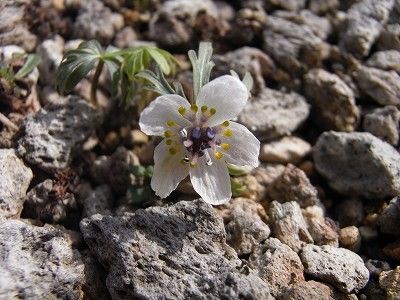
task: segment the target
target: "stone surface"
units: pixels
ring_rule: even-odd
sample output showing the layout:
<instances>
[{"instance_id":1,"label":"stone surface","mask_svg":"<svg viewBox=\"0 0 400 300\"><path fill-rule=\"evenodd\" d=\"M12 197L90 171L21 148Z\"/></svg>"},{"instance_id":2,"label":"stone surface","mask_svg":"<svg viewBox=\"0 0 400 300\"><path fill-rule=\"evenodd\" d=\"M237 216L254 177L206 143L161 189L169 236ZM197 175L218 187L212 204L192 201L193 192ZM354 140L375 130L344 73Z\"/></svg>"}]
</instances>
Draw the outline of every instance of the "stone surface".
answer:
<instances>
[{"instance_id":1,"label":"stone surface","mask_svg":"<svg viewBox=\"0 0 400 300\"><path fill-rule=\"evenodd\" d=\"M349 226L349 227L342 228L340 229L339 242L341 247L346 248L354 252L358 252L360 248L361 244L361 235L357 227L353 226Z\"/></svg>"},{"instance_id":2,"label":"stone surface","mask_svg":"<svg viewBox=\"0 0 400 300\"><path fill-rule=\"evenodd\" d=\"M357 226L363 221L364 217L364 205L362 200L355 198L347 198L340 202L337 207L336 212L337 210L337 218L339 221L341 227L344 227L353 225Z\"/></svg>"},{"instance_id":3,"label":"stone surface","mask_svg":"<svg viewBox=\"0 0 400 300\"><path fill-rule=\"evenodd\" d=\"M274 8L279 8L291 11L297 11L305 7L306 3L306 0L264 0L264 5L267 10Z\"/></svg>"},{"instance_id":4,"label":"stone surface","mask_svg":"<svg viewBox=\"0 0 400 300\"><path fill-rule=\"evenodd\" d=\"M309 67L317 67L320 63L324 56L325 48L322 40L306 25L300 25L282 18L268 16L263 34L264 45L263 48L266 52L269 55L285 69L290 72L298 72Z\"/></svg>"},{"instance_id":5,"label":"stone surface","mask_svg":"<svg viewBox=\"0 0 400 300\"><path fill-rule=\"evenodd\" d=\"M328 245L336 247L340 246L339 245L339 229L335 222L331 219L327 217L317 216L313 214L306 213L302 212L307 224L307 228L313 240L315 245Z\"/></svg>"},{"instance_id":6,"label":"stone surface","mask_svg":"<svg viewBox=\"0 0 400 300\"><path fill-rule=\"evenodd\" d=\"M69 96L59 103L50 103L41 109L36 115L26 118L23 125L24 128L22 136L18 142L18 152L22 156L29 162L46 171L53 172L68 167L72 159L84 142L91 134L99 120L99 114L84 100L76 96Z\"/></svg>"},{"instance_id":7,"label":"stone surface","mask_svg":"<svg viewBox=\"0 0 400 300\"><path fill-rule=\"evenodd\" d=\"M304 280L303 270L304 269L299 257L295 252L286 245L282 243L276 238L270 238L263 243L259 245L254 253L249 256L249 265L258 272L258 275L269 285L272 295L275 297L279 296L284 290L288 286Z\"/></svg>"},{"instance_id":8,"label":"stone surface","mask_svg":"<svg viewBox=\"0 0 400 300\"><path fill-rule=\"evenodd\" d=\"M379 39L377 43L378 49L383 50L395 50L400 51L400 24L396 23L398 24L387 24L381 32Z\"/></svg>"},{"instance_id":9,"label":"stone surface","mask_svg":"<svg viewBox=\"0 0 400 300\"><path fill-rule=\"evenodd\" d=\"M231 247L235 249L238 255L244 255L252 253L259 244L268 238L270 234L270 230L267 224L260 217L259 212L264 210L260 204L245 198L235 198L228 203L229 211L224 218L226 233L227 231L227 242Z\"/></svg>"},{"instance_id":10,"label":"stone surface","mask_svg":"<svg viewBox=\"0 0 400 300\"><path fill-rule=\"evenodd\" d=\"M354 133L342 133L329 131L322 134L318 139L314 147L313 154L315 165L318 172L328 180L329 185L337 191L343 194L362 196L368 198L376 198L381 199L387 197L392 197L400 194L400 178L398 175L400 172L400 155L393 147L368 133L352 132Z\"/></svg>"},{"instance_id":11,"label":"stone surface","mask_svg":"<svg viewBox=\"0 0 400 300\"><path fill-rule=\"evenodd\" d=\"M287 245L296 252L299 252L304 245L308 243L313 243L313 240L307 228L307 225L303 217L299 204L293 201L281 204L277 201L273 201L270 206L269 212L270 222L272 229L273 236L279 239L283 243Z\"/></svg>"},{"instance_id":12,"label":"stone surface","mask_svg":"<svg viewBox=\"0 0 400 300\"><path fill-rule=\"evenodd\" d=\"M312 185L307 177L303 171L293 165L289 164L285 169L281 175L268 185L267 190L267 194L270 199L275 200L281 203L286 202L294 201L298 203L302 208L313 205L319 203L318 194L316 188Z\"/></svg>"},{"instance_id":13,"label":"stone surface","mask_svg":"<svg viewBox=\"0 0 400 300\"><path fill-rule=\"evenodd\" d=\"M102 43L110 43L117 31L123 28L124 24L123 16L117 13L113 13L108 7L104 5L102 1L95 0L79 1L80 7L74 25L73 33L75 38L91 39L95 39Z\"/></svg>"},{"instance_id":14,"label":"stone surface","mask_svg":"<svg viewBox=\"0 0 400 300\"><path fill-rule=\"evenodd\" d=\"M305 273L315 278L333 285L342 292L349 293L362 289L367 283L369 278L369 274L368 270L365 266L363 260L358 255L351 251L343 248L338 248L330 246L326 246L306 245L300 255L302 261L305 268Z\"/></svg>"},{"instance_id":15,"label":"stone surface","mask_svg":"<svg viewBox=\"0 0 400 300\"><path fill-rule=\"evenodd\" d=\"M397 266L396 269L389 271L385 271L380 274L379 279L379 284L386 292L386 294L389 300L395 300L400 298L400 266Z\"/></svg>"},{"instance_id":16,"label":"stone surface","mask_svg":"<svg viewBox=\"0 0 400 300\"><path fill-rule=\"evenodd\" d=\"M33 176L31 169L27 167L21 159L17 157L15 151L12 149L0 149L0 219L14 218L19 217L22 209L25 195Z\"/></svg>"},{"instance_id":17,"label":"stone surface","mask_svg":"<svg viewBox=\"0 0 400 300\"><path fill-rule=\"evenodd\" d=\"M360 67L356 73L355 78L360 89L364 93L376 102L382 105L394 105L400 108L400 75L393 71L387 71L375 68L365 67Z\"/></svg>"},{"instance_id":18,"label":"stone surface","mask_svg":"<svg viewBox=\"0 0 400 300\"><path fill-rule=\"evenodd\" d=\"M314 69L305 74L305 91L307 99L311 100L313 116L317 125L322 125L325 129L341 131L353 131L356 127L361 114L356 104L354 93L350 87L336 75L328 72L322 69Z\"/></svg>"},{"instance_id":19,"label":"stone surface","mask_svg":"<svg viewBox=\"0 0 400 300\"><path fill-rule=\"evenodd\" d=\"M399 133L400 111L394 106L390 105L382 108L378 108L369 113L364 116L363 127L364 130L385 141L393 145L397 145L399 141Z\"/></svg>"},{"instance_id":20,"label":"stone surface","mask_svg":"<svg viewBox=\"0 0 400 300\"><path fill-rule=\"evenodd\" d=\"M64 41L61 36L57 35L53 39L49 39L42 42L37 48L37 54L40 56L41 62L38 67L39 67L40 77L40 82L44 85L50 85L54 86L55 84L56 71L63 57L64 45Z\"/></svg>"},{"instance_id":21,"label":"stone surface","mask_svg":"<svg viewBox=\"0 0 400 300\"><path fill-rule=\"evenodd\" d=\"M392 70L398 72L400 72L400 51L396 50L389 50L385 51L380 51L376 52L368 59L367 64L368 66L385 70Z\"/></svg>"},{"instance_id":22,"label":"stone surface","mask_svg":"<svg viewBox=\"0 0 400 300\"><path fill-rule=\"evenodd\" d=\"M111 212L112 203L114 202L113 196L111 188L107 185L101 185L92 190L90 190L89 194L83 201L83 210L82 215L85 217L89 217L95 214L109 215Z\"/></svg>"},{"instance_id":23,"label":"stone surface","mask_svg":"<svg viewBox=\"0 0 400 300\"><path fill-rule=\"evenodd\" d=\"M0 271L2 275L0 281L0 298L5 299L13 299L17 298L24 299L58 299L82 299L84 296L83 289L85 282L85 267L78 251L72 248L70 237L63 231L52 226L38 227L26 224L21 221L15 220L0 222Z\"/></svg>"},{"instance_id":24,"label":"stone surface","mask_svg":"<svg viewBox=\"0 0 400 300\"><path fill-rule=\"evenodd\" d=\"M379 36L380 32L387 21L394 2L393 0L383 0L379 1L371 0L362 0L355 4L348 10L341 34L340 43L341 47L359 57L363 57L368 55L371 47Z\"/></svg>"},{"instance_id":25,"label":"stone surface","mask_svg":"<svg viewBox=\"0 0 400 300\"><path fill-rule=\"evenodd\" d=\"M400 197L395 197L397 198L392 199L389 204L388 204L380 215L379 218L379 224L381 232L394 235L400 235L399 229L400 227Z\"/></svg>"},{"instance_id":26,"label":"stone surface","mask_svg":"<svg viewBox=\"0 0 400 300\"><path fill-rule=\"evenodd\" d=\"M328 12L333 11L339 6L339 0L310 0L308 6L311 11L317 14L324 14Z\"/></svg>"},{"instance_id":27,"label":"stone surface","mask_svg":"<svg viewBox=\"0 0 400 300\"><path fill-rule=\"evenodd\" d=\"M331 288L328 286L316 281L311 280L309 281L302 281L295 283L287 288L282 295L276 299L281 300L307 300L311 299L316 300L332 300L331 294Z\"/></svg>"},{"instance_id":28,"label":"stone surface","mask_svg":"<svg viewBox=\"0 0 400 300\"><path fill-rule=\"evenodd\" d=\"M235 252L225 242L225 232L222 219L216 214L212 207L200 200L190 202L182 201L168 207L152 207L145 210L139 209L134 214L126 213L117 217L97 215L82 220L80 225L84 238L90 249L108 272L106 281L108 289L113 299L126 299L139 298L143 299L174 298L180 299L189 298L200 298L215 299L228 298L271 299L268 286L249 268L241 268L241 261L237 259Z\"/></svg>"},{"instance_id":29,"label":"stone surface","mask_svg":"<svg viewBox=\"0 0 400 300\"><path fill-rule=\"evenodd\" d=\"M288 135L295 131L308 117L310 108L304 97L296 93L285 93L267 88L265 88L254 98L249 101L239 117L239 121L255 132L258 137L263 140L271 140L286 135Z\"/></svg>"},{"instance_id":30,"label":"stone surface","mask_svg":"<svg viewBox=\"0 0 400 300\"><path fill-rule=\"evenodd\" d=\"M280 163L282 164L291 163L295 164L301 162L311 151L311 145L307 142L300 138L293 136L288 136L272 142L261 145L260 156L260 160L269 163Z\"/></svg>"}]
</instances>

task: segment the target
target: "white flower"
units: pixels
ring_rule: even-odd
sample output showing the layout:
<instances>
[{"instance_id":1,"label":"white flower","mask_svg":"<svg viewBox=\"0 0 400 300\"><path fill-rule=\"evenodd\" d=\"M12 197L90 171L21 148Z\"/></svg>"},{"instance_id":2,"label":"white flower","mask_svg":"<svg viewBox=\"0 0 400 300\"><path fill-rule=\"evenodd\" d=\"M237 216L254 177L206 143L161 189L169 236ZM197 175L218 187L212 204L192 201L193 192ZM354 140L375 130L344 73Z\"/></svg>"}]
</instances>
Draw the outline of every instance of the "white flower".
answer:
<instances>
[{"instance_id":1,"label":"white flower","mask_svg":"<svg viewBox=\"0 0 400 300\"><path fill-rule=\"evenodd\" d=\"M260 143L254 135L244 126L238 123L229 121L237 116L246 104L248 97L248 91L244 84L237 78L227 75L218 78L205 85L200 89L195 105L191 105L187 100L178 95L170 94L161 96L156 99L142 112L139 122L141 130L148 135L164 136L166 138L155 148L154 159L154 174L151 181L151 187L161 199L167 197L187 175L189 175L194 189L206 202L215 205L223 204L231 199L231 186L227 163L236 165L257 167Z\"/></svg>"}]
</instances>

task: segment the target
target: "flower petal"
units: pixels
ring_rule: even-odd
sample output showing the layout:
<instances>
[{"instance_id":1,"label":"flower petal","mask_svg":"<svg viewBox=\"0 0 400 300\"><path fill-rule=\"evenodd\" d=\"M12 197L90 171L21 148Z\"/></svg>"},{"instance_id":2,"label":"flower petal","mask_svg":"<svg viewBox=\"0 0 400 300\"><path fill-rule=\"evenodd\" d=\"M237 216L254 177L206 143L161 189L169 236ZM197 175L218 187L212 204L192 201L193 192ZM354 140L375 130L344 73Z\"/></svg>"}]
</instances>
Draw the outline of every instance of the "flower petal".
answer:
<instances>
[{"instance_id":1,"label":"flower petal","mask_svg":"<svg viewBox=\"0 0 400 300\"><path fill-rule=\"evenodd\" d=\"M193 187L198 194L202 197L205 202L214 205L220 205L225 203L231 199L231 187L230 178L226 163L222 160L217 160L212 156L213 165L207 165L205 156L199 158L197 165L190 168L190 176Z\"/></svg>"},{"instance_id":2,"label":"flower petal","mask_svg":"<svg viewBox=\"0 0 400 300\"><path fill-rule=\"evenodd\" d=\"M179 107L184 107L186 111L190 109L190 105L188 101L182 97L178 95L168 94L170 95L166 95L160 96L150 103L150 105L143 110L140 117L139 124L142 131L148 135L157 135L161 136L164 132L170 128L167 124L167 122L175 122L180 128L188 126L192 123L182 116L178 111Z\"/></svg>"},{"instance_id":3,"label":"flower petal","mask_svg":"<svg viewBox=\"0 0 400 300\"><path fill-rule=\"evenodd\" d=\"M248 166L257 167L259 163L260 142L246 127L241 124L230 121L227 130L230 130L230 134L227 136L223 134L219 137L221 141L220 150L224 155L226 162L236 165L241 166Z\"/></svg>"},{"instance_id":4,"label":"flower petal","mask_svg":"<svg viewBox=\"0 0 400 300\"><path fill-rule=\"evenodd\" d=\"M209 112L211 108L215 109L215 113L211 116L205 124L205 126L215 126L220 124L226 120L230 120L236 117L241 111L247 102L248 96L248 92L246 86L238 79L229 75L227 75L216 78L202 87L196 100L197 107L207 106ZM202 113L200 109L198 113Z\"/></svg>"},{"instance_id":5,"label":"flower petal","mask_svg":"<svg viewBox=\"0 0 400 300\"><path fill-rule=\"evenodd\" d=\"M173 154L170 153L171 146L166 145L165 139L155 148L154 155L154 169L153 176L151 180L151 187L155 192L158 197L164 198L168 196L189 173L189 166L186 164L182 164L181 161L184 152L184 148L176 145L172 148L177 152Z\"/></svg>"}]
</instances>

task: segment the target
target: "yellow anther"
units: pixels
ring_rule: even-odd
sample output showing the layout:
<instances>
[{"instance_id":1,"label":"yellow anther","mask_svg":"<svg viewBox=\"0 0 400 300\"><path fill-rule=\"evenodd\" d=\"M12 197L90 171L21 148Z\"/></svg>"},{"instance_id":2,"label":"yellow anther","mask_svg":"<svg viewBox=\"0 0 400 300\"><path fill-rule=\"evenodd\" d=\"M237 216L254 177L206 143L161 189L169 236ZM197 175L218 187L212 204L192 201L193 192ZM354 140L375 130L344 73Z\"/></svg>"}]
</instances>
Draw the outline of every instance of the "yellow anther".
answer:
<instances>
[{"instance_id":1,"label":"yellow anther","mask_svg":"<svg viewBox=\"0 0 400 300\"><path fill-rule=\"evenodd\" d=\"M230 129L226 129L223 133L224 136L228 137L232 137L233 135L233 131Z\"/></svg>"},{"instance_id":2,"label":"yellow anther","mask_svg":"<svg viewBox=\"0 0 400 300\"><path fill-rule=\"evenodd\" d=\"M230 125L229 121L224 121L222 124L223 126L228 127Z\"/></svg>"},{"instance_id":3,"label":"yellow anther","mask_svg":"<svg viewBox=\"0 0 400 300\"><path fill-rule=\"evenodd\" d=\"M171 155L175 155L177 152L176 148L171 147L170 149L169 147L169 152Z\"/></svg>"},{"instance_id":4,"label":"yellow anther","mask_svg":"<svg viewBox=\"0 0 400 300\"><path fill-rule=\"evenodd\" d=\"M230 144L226 143L223 143L219 146L222 146L220 147L226 151L228 151L230 148Z\"/></svg>"},{"instance_id":5,"label":"yellow anther","mask_svg":"<svg viewBox=\"0 0 400 300\"><path fill-rule=\"evenodd\" d=\"M220 151L215 151L214 154L216 159L218 159L218 160L222 158L223 157L223 153L219 152Z\"/></svg>"},{"instance_id":6,"label":"yellow anther","mask_svg":"<svg viewBox=\"0 0 400 300\"><path fill-rule=\"evenodd\" d=\"M202 105L204 106L201 106L201 110L204 114L208 109L209 108L205 105Z\"/></svg>"},{"instance_id":7,"label":"yellow anther","mask_svg":"<svg viewBox=\"0 0 400 300\"><path fill-rule=\"evenodd\" d=\"M173 135L172 131L168 130L164 132L164 136L167 138L171 137Z\"/></svg>"},{"instance_id":8,"label":"yellow anther","mask_svg":"<svg viewBox=\"0 0 400 300\"><path fill-rule=\"evenodd\" d=\"M178 112L183 116L185 114L186 110L186 108L182 106L181 105L178 109Z\"/></svg>"},{"instance_id":9,"label":"yellow anther","mask_svg":"<svg viewBox=\"0 0 400 300\"><path fill-rule=\"evenodd\" d=\"M216 113L216 109L215 108L211 108L210 111L210 115L214 115Z\"/></svg>"},{"instance_id":10,"label":"yellow anther","mask_svg":"<svg viewBox=\"0 0 400 300\"><path fill-rule=\"evenodd\" d=\"M166 122L167 126L172 127L178 124L174 121L172 120Z\"/></svg>"},{"instance_id":11,"label":"yellow anther","mask_svg":"<svg viewBox=\"0 0 400 300\"><path fill-rule=\"evenodd\" d=\"M193 112L197 112L198 110L198 106L194 104L192 106L191 104L191 109Z\"/></svg>"},{"instance_id":12,"label":"yellow anther","mask_svg":"<svg viewBox=\"0 0 400 300\"><path fill-rule=\"evenodd\" d=\"M166 142L167 145L171 145L173 141L171 139L167 139Z\"/></svg>"},{"instance_id":13,"label":"yellow anther","mask_svg":"<svg viewBox=\"0 0 400 300\"><path fill-rule=\"evenodd\" d=\"M190 162L190 167L194 168L197 167L197 163Z\"/></svg>"}]
</instances>

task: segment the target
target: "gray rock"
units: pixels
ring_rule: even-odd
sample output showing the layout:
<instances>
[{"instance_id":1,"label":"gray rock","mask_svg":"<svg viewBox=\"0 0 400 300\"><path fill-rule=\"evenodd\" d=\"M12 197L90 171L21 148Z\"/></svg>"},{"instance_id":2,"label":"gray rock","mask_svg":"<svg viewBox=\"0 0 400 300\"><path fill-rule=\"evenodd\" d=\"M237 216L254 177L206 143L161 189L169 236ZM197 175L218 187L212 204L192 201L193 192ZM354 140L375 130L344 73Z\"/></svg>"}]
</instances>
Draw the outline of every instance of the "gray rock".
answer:
<instances>
[{"instance_id":1,"label":"gray rock","mask_svg":"<svg viewBox=\"0 0 400 300\"><path fill-rule=\"evenodd\" d=\"M280 8L291 11L297 11L305 7L306 3L306 0L264 0L264 5L267 10L269 10L277 7Z\"/></svg>"},{"instance_id":2,"label":"gray rock","mask_svg":"<svg viewBox=\"0 0 400 300\"><path fill-rule=\"evenodd\" d=\"M224 219L226 232L227 232L227 242L231 247L235 249L238 255L244 255L252 253L254 250L260 243L268 238L270 234L270 230L268 226L260 217L259 210L263 210L261 205L248 199L240 198L236 198L231 200L228 206L230 207L229 212Z\"/></svg>"},{"instance_id":3,"label":"gray rock","mask_svg":"<svg viewBox=\"0 0 400 300\"><path fill-rule=\"evenodd\" d=\"M324 56L326 48L322 40L306 25L300 25L278 17L268 16L263 34L264 40L264 44L263 48L266 52L269 55L285 69L291 73L300 71L309 67L317 67L320 63Z\"/></svg>"},{"instance_id":4,"label":"gray rock","mask_svg":"<svg viewBox=\"0 0 400 300\"><path fill-rule=\"evenodd\" d=\"M316 281L311 280L309 281L302 281L295 283L287 288L283 294L277 300L306 300L310 299L317 300L334 300L331 296L332 294L331 288L328 286Z\"/></svg>"},{"instance_id":5,"label":"gray rock","mask_svg":"<svg viewBox=\"0 0 400 300\"><path fill-rule=\"evenodd\" d=\"M281 204L277 201L273 201L270 206L269 212L270 222L272 229L273 236L279 239L283 243L287 245L296 252L299 252L304 245L308 243L313 243L313 240L307 228L307 225L303 217L299 204L293 201Z\"/></svg>"},{"instance_id":6,"label":"gray rock","mask_svg":"<svg viewBox=\"0 0 400 300\"><path fill-rule=\"evenodd\" d=\"M380 51L376 52L368 59L367 64L368 66L385 70L392 70L398 72L400 72L400 50L388 50L386 51Z\"/></svg>"},{"instance_id":7,"label":"gray rock","mask_svg":"<svg viewBox=\"0 0 400 300\"><path fill-rule=\"evenodd\" d=\"M373 100L378 103L382 105L395 105L400 108L400 75L393 71L385 71L380 69L365 67L361 66L355 73L355 78L360 89Z\"/></svg>"},{"instance_id":8,"label":"gray rock","mask_svg":"<svg viewBox=\"0 0 400 300\"><path fill-rule=\"evenodd\" d=\"M0 299L44 299L81 299L84 295L82 290L85 283L85 267L78 251L73 249L71 239L63 230L50 226L38 227L26 224L18 220L0 221L0 271L2 275L0 279Z\"/></svg>"},{"instance_id":9,"label":"gray rock","mask_svg":"<svg viewBox=\"0 0 400 300\"><path fill-rule=\"evenodd\" d=\"M384 261L369 259L365 262L365 265L369 271L370 273L370 278L378 278L380 273L383 271L390 271L391 269L389 263L388 263Z\"/></svg>"},{"instance_id":10,"label":"gray rock","mask_svg":"<svg viewBox=\"0 0 400 300\"><path fill-rule=\"evenodd\" d=\"M305 213L302 213L305 219L307 224L307 228L313 240L315 245L328 245L336 247L340 246L339 245L339 229L335 222L331 219L326 217L317 216Z\"/></svg>"},{"instance_id":11,"label":"gray rock","mask_svg":"<svg viewBox=\"0 0 400 300\"><path fill-rule=\"evenodd\" d=\"M318 139L314 147L313 154L315 165L318 172L327 179L330 186L340 193L351 195L361 196L372 199L376 198L381 199L387 197L392 197L400 194L400 178L398 175L400 172L400 155L393 147L368 133L352 132L354 133L342 133L330 131L322 134Z\"/></svg>"},{"instance_id":12,"label":"gray rock","mask_svg":"<svg viewBox=\"0 0 400 300\"><path fill-rule=\"evenodd\" d=\"M383 50L395 50L400 51L400 24L387 24L381 32L377 45L378 49Z\"/></svg>"},{"instance_id":13,"label":"gray rock","mask_svg":"<svg viewBox=\"0 0 400 300\"><path fill-rule=\"evenodd\" d=\"M379 224L381 232L394 235L400 235L399 229L400 227L400 197L395 197L397 198L392 199L389 204L385 208L379 217Z\"/></svg>"},{"instance_id":14,"label":"gray rock","mask_svg":"<svg viewBox=\"0 0 400 300\"><path fill-rule=\"evenodd\" d=\"M289 135L297 129L308 117L310 108L305 99L300 95L296 93L285 93L267 88L265 88L254 98L249 101L239 116L239 121L251 129L261 140L271 140L285 135Z\"/></svg>"},{"instance_id":15,"label":"gray rock","mask_svg":"<svg viewBox=\"0 0 400 300\"><path fill-rule=\"evenodd\" d=\"M49 39L42 42L37 48L37 54L41 57L41 62L39 66L40 80L43 85L54 85L55 81L55 77L57 68L61 61L63 57L64 45L64 41L62 37L57 35L53 39Z\"/></svg>"},{"instance_id":16,"label":"gray rock","mask_svg":"<svg viewBox=\"0 0 400 300\"><path fill-rule=\"evenodd\" d=\"M76 96L69 96L58 103L50 103L41 109L36 115L26 118L23 125L24 129L23 135L18 142L18 152L22 156L29 162L46 171L53 172L68 167L72 159L83 143L90 135L99 121L100 116L87 102Z\"/></svg>"},{"instance_id":17,"label":"gray rock","mask_svg":"<svg viewBox=\"0 0 400 300\"><path fill-rule=\"evenodd\" d=\"M359 57L363 57L368 55L371 47L379 36L382 29L388 20L390 12L393 6L394 0L382 0L378 1L372 0L363 0L357 3L356 3L348 10L347 15L340 39L340 46L344 49Z\"/></svg>"},{"instance_id":18,"label":"gray rock","mask_svg":"<svg viewBox=\"0 0 400 300\"><path fill-rule=\"evenodd\" d=\"M85 217L89 217L95 214L107 215L111 214L111 206L114 201L112 192L111 188L107 185L101 185L90 191L88 196L83 200L83 210L82 215Z\"/></svg>"},{"instance_id":19,"label":"gray rock","mask_svg":"<svg viewBox=\"0 0 400 300\"><path fill-rule=\"evenodd\" d=\"M89 0L87 1L80 1L80 8L74 24L74 37L86 39L95 39L102 43L110 43L117 31L123 28L124 24L123 16L117 13L113 13L110 9L104 5L102 1L94 0Z\"/></svg>"},{"instance_id":20,"label":"gray rock","mask_svg":"<svg viewBox=\"0 0 400 300\"><path fill-rule=\"evenodd\" d=\"M271 293L274 297L278 297L289 285L304 281L304 277L303 272L304 268L298 255L292 249L275 238L270 238L263 243L259 245L254 253L249 256L249 265L258 272L258 275L270 286Z\"/></svg>"},{"instance_id":21,"label":"gray rock","mask_svg":"<svg viewBox=\"0 0 400 300\"><path fill-rule=\"evenodd\" d=\"M312 148L310 144L304 140L298 137L294 136L287 136L278 140L268 143L262 144L260 152L260 160L269 163L279 163L283 164L292 163L299 163L310 153Z\"/></svg>"},{"instance_id":22,"label":"gray rock","mask_svg":"<svg viewBox=\"0 0 400 300\"><path fill-rule=\"evenodd\" d=\"M319 14L324 14L329 12L334 11L338 8L339 4L339 0L310 0L308 6L310 10L316 14L321 15Z\"/></svg>"},{"instance_id":23,"label":"gray rock","mask_svg":"<svg viewBox=\"0 0 400 300\"><path fill-rule=\"evenodd\" d=\"M33 176L31 169L24 165L24 163L21 159L17 157L15 151L12 149L0 149L0 219L14 218L19 217L22 209L25 195Z\"/></svg>"},{"instance_id":24,"label":"gray rock","mask_svg":"<svg viewBox=\"0 0 400 300\"><path fill-rule=\"evenodd\" d=\"M268 185L267 190L267 194L270 199L275 200L281 203L295 201L303 208L314 205L319 203L318 194L317 190L310 182L307 176L302 170L298 168L293 165L289 164L285 169L283 173L270 184Z\"/></svg>"},{"instance_id":25,"label":"gray rock","mask_svg":"<svg viewBox=\"0 0 400 300\"><path fill-rule=\"evenodd\" d=\"M241 268L241 261L237 259L235 252L225 242L225 232L222 219L217 215L211 206L200 200L189 202L183 201L168 207L152 207L145 210L137 210L134 214L126 213L117 217L97 215L82 220L80 226L85 240L89 247L108 272L106 283L112 299L167 299L181 299L196 298L219 299L224 298L271 299L268 286L248 268Z\"/></svg>"},{"instance_id":26,"label":"gray rock","mask_svg":"<svg viewBox=\"0 0 400 300\"><path fill-rule=\"evenodd\" d=\"M330 246L326 246L306 245L300 254L301 259L305 268L305 273L317 279L333 285L342 292L349 293L361 290L367 283L369 279L369 271L365 266L363 260L358 255L351 251L343 248L338 248Z\"/></svg>"},{"instance_id":27,"label":"gray rock","mask_svg":"<svg viewBox=\"0 0 400 300\"><path fill-rule=\"evenodd\" d=\"M354 93L350 87L336 75L328 72L322 69L314 69L305 74L305 91L307 98L311 100L312 104L313 116L316 122L316 124L321 125L326 129L342 131L353 131L357 126L360 115L359 109L356 105Z\"/></svg>"},{"instance_id":28,"label":"gray rock","mask_svg":"<svg viewBox=\"0 0 400 300\"><path fill-rule=\"evenodd\" d=\"M394 270L386 271L382 272L379 277L379 284L381 288L385 290L387 298L387 299L392 300L396 300L400 298L400 266L397 266Z\"/></svg>"},{"instance_id":29,"label":"gray rock","mask_svg":"<svg viewBox=\"0 0 400 300\"><path fill-rule=\"evenodd\" d=\"M376 109L370 113L366 114L364 118L363 125L363 129L368 132L381 139L393 145L397 145L399 141L399 133L400 111L394 106L387 106L385 107Z\"/></svg>"}]
</instances>

